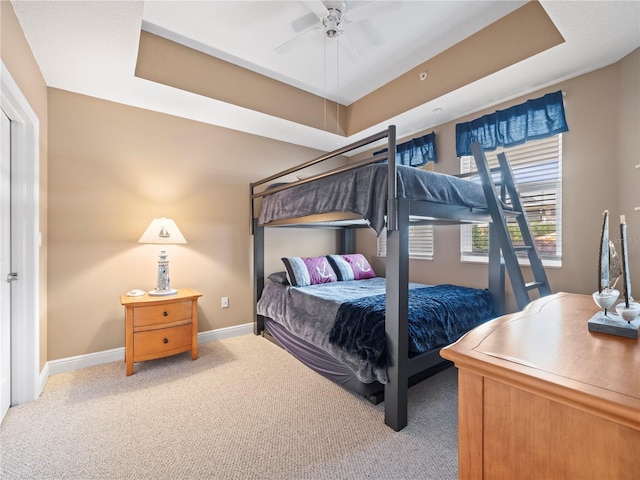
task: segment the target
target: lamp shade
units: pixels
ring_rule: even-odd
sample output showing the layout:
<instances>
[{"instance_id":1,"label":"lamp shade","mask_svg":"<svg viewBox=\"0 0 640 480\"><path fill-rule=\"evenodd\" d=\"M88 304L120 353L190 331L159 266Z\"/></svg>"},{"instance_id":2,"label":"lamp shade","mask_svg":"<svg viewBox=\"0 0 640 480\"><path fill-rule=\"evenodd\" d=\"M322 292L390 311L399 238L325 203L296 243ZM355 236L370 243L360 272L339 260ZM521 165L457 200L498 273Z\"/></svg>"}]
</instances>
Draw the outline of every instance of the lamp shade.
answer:
<instances>
[{"instance_id":1,"label":"lamp shade","mask_svg":"<svg viewBox=\"0 0 640 480\"><path fill-rule=\"evenodd\" d=\"M151 244L186 244L187 242L173 219L163 217L153 219L152 221L138 241L138 243Z\"/></svg>"}]
</instances>

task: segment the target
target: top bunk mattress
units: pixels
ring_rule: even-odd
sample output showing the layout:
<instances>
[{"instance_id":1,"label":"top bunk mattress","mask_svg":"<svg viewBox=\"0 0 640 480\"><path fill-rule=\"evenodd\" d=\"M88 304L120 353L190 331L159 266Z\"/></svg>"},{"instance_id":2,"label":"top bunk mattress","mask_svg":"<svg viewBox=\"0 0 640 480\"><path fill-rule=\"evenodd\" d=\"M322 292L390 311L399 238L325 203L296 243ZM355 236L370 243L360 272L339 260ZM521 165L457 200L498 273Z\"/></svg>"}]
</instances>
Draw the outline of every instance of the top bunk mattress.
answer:
<instances>
[{"instance_id":1,"label":"top bunk mattress","mask_svg":"<svg viewBox=\"0 0 640 480\"><path fill-rule=\"evenodd\" d=\"M365 219L378 236L384 229L388 195L388 164L376 164L322 178L265 196L262 205L259 224L264 225L272 221L299 218L311 215L335 212L348 212L356 214ZM397 166L398 178L397 185L398 197L418 201L486 210L487 205L482 185L453 176L400 165Z\"/></svg>"}]
</instances>

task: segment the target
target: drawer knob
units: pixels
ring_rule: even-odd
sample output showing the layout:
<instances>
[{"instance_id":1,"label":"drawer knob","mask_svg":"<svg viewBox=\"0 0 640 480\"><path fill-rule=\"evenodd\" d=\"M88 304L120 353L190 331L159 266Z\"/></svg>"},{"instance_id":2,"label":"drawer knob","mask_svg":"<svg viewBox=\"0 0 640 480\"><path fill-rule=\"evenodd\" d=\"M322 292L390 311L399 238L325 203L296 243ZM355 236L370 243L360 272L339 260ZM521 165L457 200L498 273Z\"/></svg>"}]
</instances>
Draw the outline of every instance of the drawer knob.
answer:
<instances>
[{"instance_id":1,"label":"drawer knob","mask_svg":"<svg viewBox=\"0 0 640 480\"><path fill-rule=\"evenodd\" d=\"M167 317L168 316L168 312L166 311L164 311L163 314L164 317Z\"/></svg>"},{"instance_id":2,"label":"drawer knob","mask_svg":"<svg viewBox=\"0 0 640 480\"><path fill-rule=\"evenodd\" d=\"M164 338L163 341L164 344L166 344L170 341L166 338Z\"/></svg>"}]
</instances>

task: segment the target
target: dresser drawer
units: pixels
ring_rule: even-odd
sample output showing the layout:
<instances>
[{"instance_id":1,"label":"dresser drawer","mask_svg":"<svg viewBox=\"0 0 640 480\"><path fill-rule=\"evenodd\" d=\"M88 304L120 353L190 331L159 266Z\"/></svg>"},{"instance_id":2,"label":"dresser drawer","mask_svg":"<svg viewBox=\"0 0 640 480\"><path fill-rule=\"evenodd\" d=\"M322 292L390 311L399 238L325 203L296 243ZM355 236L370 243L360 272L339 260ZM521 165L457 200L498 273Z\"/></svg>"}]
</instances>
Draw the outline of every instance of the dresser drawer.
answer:
<instances>
[{"instance_id":1,"label":"dresser drawer","mask_svg":"<svg viewBox=\"0 0 640 480\"><path fill-rule=\"evenodd\" d=\"M192 324L186 324L180 326L134 333L133 337L133 362L142 361L153 358L157 358L191 350L192 346Z\"/></svg>"},{"instance_id":2,"label":"dresser drawer","mask_svg":"<svg viewBox=\"0 0 640 480\"><path fill-rule=\"evenodd\" d=\"M192 301L188 300L187 301L171 303L162 305L139 306L134 308L133 323L134 327L144 326L168 323L190 319L192 314Z\"/></svg>"}]
</instances>

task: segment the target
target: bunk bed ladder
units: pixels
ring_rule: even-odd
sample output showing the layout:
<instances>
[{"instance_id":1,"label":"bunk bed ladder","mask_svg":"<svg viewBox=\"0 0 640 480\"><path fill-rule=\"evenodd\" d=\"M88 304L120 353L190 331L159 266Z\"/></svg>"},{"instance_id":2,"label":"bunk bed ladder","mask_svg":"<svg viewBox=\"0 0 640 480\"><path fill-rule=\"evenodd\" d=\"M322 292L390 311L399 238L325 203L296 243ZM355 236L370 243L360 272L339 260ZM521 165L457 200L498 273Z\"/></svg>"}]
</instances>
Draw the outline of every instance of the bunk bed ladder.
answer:
<instances>
[{"instance_id":1,"label":"bunk bed ladder","mask_svg":"<svg viewBox=\"0 0 640 480\"><path fill-rule=\"evenodd\" d=\"M504 153L498 154L499 170L501 175L500 190L499 194L483 150L479 143L473 143L471 148L482 183L495 231L502 255L502 259L507 270L518 307L522 309L530 302L529 291L537 289L540 297L552 294L544 268L536 247L514 178L513 172ZM526 282L517 256L517 252L526 252L533 276L533 281ZM508 216L515 217L522 240L522 245L514 246L507 221ZM506 204L507 194L511 204L511 208L502 208Z\"/></svg>"}]
</instances>

